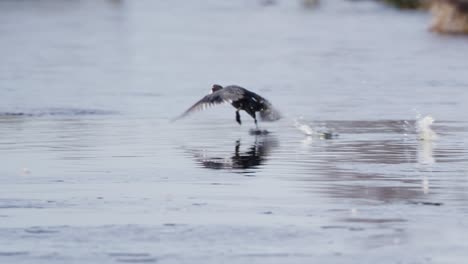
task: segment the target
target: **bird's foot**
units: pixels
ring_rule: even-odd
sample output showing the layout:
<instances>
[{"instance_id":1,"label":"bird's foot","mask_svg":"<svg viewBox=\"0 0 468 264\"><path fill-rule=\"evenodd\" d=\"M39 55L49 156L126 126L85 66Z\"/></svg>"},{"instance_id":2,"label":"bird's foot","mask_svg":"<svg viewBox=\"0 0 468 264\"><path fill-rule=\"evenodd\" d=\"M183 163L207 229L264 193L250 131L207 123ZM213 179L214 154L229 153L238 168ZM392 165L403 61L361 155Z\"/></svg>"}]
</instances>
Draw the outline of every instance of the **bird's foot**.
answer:
<instances>
[{"instance_id":1,"label":"bird's foot","mask_svg":"<svg viewBox=\"0 0 468 264\"><path fill-rule=\"evenodd\" d=\"M250 129L249 132L250 135L266 135L270 133L268 130L263 130L256 128L258 129Z\"/></svg>"}]
</instances>

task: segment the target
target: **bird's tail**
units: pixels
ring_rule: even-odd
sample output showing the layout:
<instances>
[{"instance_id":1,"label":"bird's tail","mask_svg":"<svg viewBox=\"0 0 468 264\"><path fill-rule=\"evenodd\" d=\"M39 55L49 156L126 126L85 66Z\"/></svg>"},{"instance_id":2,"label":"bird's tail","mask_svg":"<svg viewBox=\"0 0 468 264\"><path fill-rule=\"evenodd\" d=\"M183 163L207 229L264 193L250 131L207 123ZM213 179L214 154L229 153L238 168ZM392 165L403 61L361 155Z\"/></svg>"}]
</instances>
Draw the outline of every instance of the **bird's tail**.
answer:
<instances>
[{"instance_id":1,"label":"bird's tail","mask_svg":"<svg viewBox=\"0 0 468 264\"><path fill-rule=\"evenodd\" d=\"M262 111L260 111L260 117L262 121L268 121L270 122L279 120L282 116L280 112L272 106L272 104L267 101L264 102L264 107Z\"/></svg>"}]
</instances>

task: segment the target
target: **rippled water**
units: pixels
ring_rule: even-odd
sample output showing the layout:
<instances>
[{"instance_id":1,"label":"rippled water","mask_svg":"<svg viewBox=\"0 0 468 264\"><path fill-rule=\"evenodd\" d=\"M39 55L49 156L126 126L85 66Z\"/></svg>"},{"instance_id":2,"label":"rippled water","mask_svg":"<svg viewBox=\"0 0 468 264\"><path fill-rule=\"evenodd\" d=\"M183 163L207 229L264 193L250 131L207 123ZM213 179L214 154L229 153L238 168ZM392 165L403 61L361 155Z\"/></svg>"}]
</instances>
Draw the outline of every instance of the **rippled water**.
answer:
<instances>
[{"instance_id":1,"label":"rippled water","mask_svg":"<svg viewBox=\"0 0 468 264\"><path fill-rule=\"evenodd\" d=\"M468 213L467 70L468 38L435 35L426 30L430 18L424 13L400 12L367 2L326 1L317 9L305 9L296 1L279 1L271 6L254 1L0 1L0 175L0 263L255 263L464 263L467 257ZM173 123L169 122L206 93L213 83L242 85L268 98L285 116L280 122L260 124L271 133L259 137L248 134L254 122L243 113L243 125L238 127L232 106L222 106Z\"/></svg>"}]
</instances>

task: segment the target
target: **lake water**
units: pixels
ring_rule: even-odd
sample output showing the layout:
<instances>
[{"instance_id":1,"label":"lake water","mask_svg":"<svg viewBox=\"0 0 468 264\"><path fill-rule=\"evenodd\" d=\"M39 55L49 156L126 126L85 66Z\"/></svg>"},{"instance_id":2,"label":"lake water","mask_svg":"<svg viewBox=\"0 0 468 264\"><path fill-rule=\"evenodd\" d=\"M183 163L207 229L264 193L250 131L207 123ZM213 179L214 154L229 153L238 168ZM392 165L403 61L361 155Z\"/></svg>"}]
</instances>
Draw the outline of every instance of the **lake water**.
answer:
<instances>
[{"instance_id":1,"label":"lake water","mask_svg":"<svg viewBox=\"0 0 468 264\"><path fill-rule=\"evenodd\" d=\"M430 20L428 13L396 11L370 2L325 1L316 9L306 9L297 1L260 2L247 0L227 1L24 1L0 0L0 183L0 263L410 263L464 263L468 257L468 115L468 38L433 34L427 30ZM169 122L208 92L213 83L241 85L269 99L285 118L273 123L260 123L261 128L272 132L265 136L249 135L254 121L242 112L243 126L237 124L232 106L220 106L173 123ZM323 132L335 134L331 140L319 136Z\"/></svg>"}]
</instances>

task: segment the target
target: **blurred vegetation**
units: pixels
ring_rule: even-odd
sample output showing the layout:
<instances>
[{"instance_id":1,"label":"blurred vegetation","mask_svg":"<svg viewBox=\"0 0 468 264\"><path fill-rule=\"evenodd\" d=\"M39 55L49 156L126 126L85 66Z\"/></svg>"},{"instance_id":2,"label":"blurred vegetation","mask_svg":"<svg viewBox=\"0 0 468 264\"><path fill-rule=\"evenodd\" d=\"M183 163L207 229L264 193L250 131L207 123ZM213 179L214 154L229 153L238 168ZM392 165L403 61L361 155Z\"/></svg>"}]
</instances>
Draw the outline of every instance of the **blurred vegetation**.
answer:
<instances>
[{"instance_id":1,"label":"blurred vegetation","mask_svg":"<svg viewBox=\"0 0 468 264\"><path fill-rule=\"evenodd\" d=\"M468 0L434 0L431 10L433 17L433 21L431 26L431 30L437 32L441 33L454 34L468 34Z\"/></svg>"},{"instance_id":2,"label":"blurred vegetation","mask_svg":"<svg viewBox=\"0 0 468 264\"><path fill-rule=\"evenodd\" d=\"M433 17L431 28L432 31L448 34L468 34L468 0L375 0L400 9L430 9Z\"/></svg>"},{"instance_id":3,"label":"blurred vegetation","mask_svg":"<svg viewBox=\"0 0 468 264\"><path fill-rule=\"evenodd\" d=\"M421 1L419 0L380 0L388 4L389 4L398 8L405 9L415 9L420 8L421 5Z\"/></svg>"},{"instance_id":4,"label":"blurred vegetation","mask_svg":"<svg viewBox=\"0 0 468 264\"><path fill-rule=\"evenodd\" d=\"M431 0L379 0L377 1L383 2L394 7L402 9L415 9L428 8L430 5Z\"/></svg>"}]
</instances>

